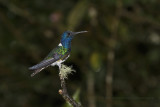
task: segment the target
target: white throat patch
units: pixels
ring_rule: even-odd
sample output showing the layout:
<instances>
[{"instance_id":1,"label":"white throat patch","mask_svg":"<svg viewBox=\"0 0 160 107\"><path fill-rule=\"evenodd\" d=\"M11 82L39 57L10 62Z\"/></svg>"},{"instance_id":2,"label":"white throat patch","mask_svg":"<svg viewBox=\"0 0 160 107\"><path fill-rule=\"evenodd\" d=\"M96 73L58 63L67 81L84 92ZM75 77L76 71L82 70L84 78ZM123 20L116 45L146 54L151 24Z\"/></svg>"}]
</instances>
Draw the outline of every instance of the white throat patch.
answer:
<instances>
[{"instance_id":1,"label":"white throat patch","mask_svg":"<svg viewBox=\"0 0 160 107\"><path fill-rule=\"evenodd\" d=\"M62 44L60 42L58 46L62 46Z\"/></svg>"}]
</instances>

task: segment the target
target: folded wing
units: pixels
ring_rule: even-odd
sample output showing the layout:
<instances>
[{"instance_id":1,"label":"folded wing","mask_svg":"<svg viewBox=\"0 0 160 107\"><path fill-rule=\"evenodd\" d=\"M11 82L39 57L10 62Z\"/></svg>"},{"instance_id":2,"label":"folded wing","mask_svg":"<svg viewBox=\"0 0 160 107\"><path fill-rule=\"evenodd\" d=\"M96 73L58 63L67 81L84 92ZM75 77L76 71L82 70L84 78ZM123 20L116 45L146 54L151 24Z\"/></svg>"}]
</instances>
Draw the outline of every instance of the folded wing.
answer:
<instances>
[{"instance_id":1,"label":"folded wing","mask_svg":"<svg viewBox=\"0 0 160 107\"><path fill-rule=\"evenodd\" d=\"M34 70L41 69L50 65L58 60L59 59L51 58L50 59L44 60L40 62L40 63L35 65L31 67L29 67L29 70Z\"/></svg>"}]
</instances>

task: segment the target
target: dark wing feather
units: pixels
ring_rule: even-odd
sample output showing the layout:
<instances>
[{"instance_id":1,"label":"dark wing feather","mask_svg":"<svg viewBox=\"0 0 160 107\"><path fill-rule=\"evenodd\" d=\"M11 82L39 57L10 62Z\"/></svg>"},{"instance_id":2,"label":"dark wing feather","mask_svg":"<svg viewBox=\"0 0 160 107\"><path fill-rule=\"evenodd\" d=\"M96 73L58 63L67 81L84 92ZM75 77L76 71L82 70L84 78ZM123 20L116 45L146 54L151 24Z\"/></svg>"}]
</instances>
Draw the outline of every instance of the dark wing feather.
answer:
<instances>
[{"instance_id":1,"label":"dark wing feather","mask_svg":"<svg viewBox=\"0 0 160 107\"><path fill-rule=\"evenodd\" d=\"M59 59L53 58L49 58L51 59L44 60L40 62L40 63L33 66L28 69L31 70L35 70L40 69L46 67L50 65Z\"/></svg>"},{"instance_id":2,"label":"dark wing feather","mask_svg":"<svg viewBox=\"0 0 160 107\"><path fill-rule=\"evenodd\" d=\"M53 56L57 53L55 52L61 47L58 46L51 51L50 52L44 59L45 60L49 59L53 57L55 57Z\"/></svg>"},{"instance_id":3,"label":"dark wing feather","mask_svg":"<svg viewBox=\"0 0 160 107\"><path fill-rule=\"evenodd\" d=\"M38 69L34 71L31 75L31 77L32 77L41 71L43 68L39 69Z\"/></svg>"},{"instance_id":4,"label":"dark wing feather","mask_svg":"<svg viewBox=\"0 0 160 107\"><path fill-rule=\"evenodd\" d=\"M62 60L66 58L64 57L66 57L70 54L68 53L67 53L64 55L55 54L53 58L52 56L52 58L41 61L40 63L35 65L31 67L29 67L29 70L35 70L40 69L46 67L50 65L58 60L62 59Z\"/></svg>"}]
</instances>

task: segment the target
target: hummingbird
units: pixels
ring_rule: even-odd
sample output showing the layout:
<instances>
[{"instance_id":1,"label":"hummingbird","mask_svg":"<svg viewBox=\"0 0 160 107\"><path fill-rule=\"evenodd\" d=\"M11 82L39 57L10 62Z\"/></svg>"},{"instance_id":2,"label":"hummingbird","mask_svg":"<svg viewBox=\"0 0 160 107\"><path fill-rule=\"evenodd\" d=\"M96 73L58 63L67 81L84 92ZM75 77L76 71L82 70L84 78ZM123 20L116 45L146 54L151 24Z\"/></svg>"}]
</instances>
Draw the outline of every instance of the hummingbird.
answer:
<instances>
[{"instance_id":1,"label":"hummingbird","mask_svg":"<svg viewBox=\"0 0 160 107\"><path fill-rule=\"evenodd\" d=\"M29 70L33 70L34 71L31 75L31 77L32 77L41 71L49 66L53 66L57 65L60 69L61 67L61 63L62 63L68 59L70 55L71 49L71 42L75 35L82 33L88 32L86 31L74 32L70 31L66 31L61 35L61 39L59 45L50 52L41 62L31 67L29 67Z\"/></svg>"}]
</instances>

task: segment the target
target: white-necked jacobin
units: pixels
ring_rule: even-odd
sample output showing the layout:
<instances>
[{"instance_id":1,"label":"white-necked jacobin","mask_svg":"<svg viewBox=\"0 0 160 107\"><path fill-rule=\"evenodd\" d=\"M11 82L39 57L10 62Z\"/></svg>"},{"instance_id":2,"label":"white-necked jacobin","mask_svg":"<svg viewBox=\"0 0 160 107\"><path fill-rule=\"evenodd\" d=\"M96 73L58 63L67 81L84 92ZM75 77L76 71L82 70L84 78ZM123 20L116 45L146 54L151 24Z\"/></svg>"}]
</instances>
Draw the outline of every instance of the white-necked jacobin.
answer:
<instances>
[{"instance_id":1,"label":"white-necked jacobin","mask_svg":"<svg viewBox=\"0 0 160 107\"><path fill-rule=\"evenodd\" d=\"M60 69L61 67L61 63L62 63L70 56L71 48L71 42L74 36L80 33L84 33L88 31L73 32L71 31L65 31L61 36L61 40L58 46L51 51L47 56L47 57L44 58L44 60L37 64L29 68L29 70L35 70L33 71L35 72L30 75L33 76L41 71L45 68L49 66L55 66L55 65L59 66Z\"/></svg>"}]
</instances>

